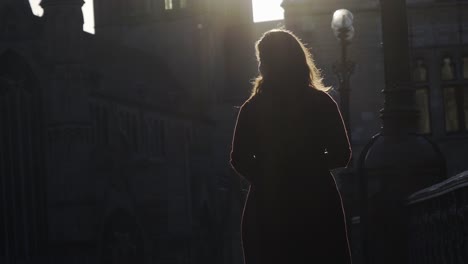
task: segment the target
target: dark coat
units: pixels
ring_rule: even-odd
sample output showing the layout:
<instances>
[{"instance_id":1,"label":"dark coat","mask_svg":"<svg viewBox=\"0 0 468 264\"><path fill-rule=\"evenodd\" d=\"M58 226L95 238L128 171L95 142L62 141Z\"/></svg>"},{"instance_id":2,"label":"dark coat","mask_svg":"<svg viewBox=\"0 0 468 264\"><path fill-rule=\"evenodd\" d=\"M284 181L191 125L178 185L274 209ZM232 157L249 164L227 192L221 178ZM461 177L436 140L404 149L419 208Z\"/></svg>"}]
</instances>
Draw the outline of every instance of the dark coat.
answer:
<instances>
[{"instance_id":1,"label":"dark coat","mask_svg":"<svg viewBox=\"0 0 468 264\"><path fill-rule=\"evenodd\" d=\"M244 103L239 112L232 144L231 166L251 183L247 201L244 208L242 223L242 240L246 264L296 263L311 263L315 260L327 259L319 263L330 263L335 264L350 263L350 254L346 231L344 213L340 195L334 179L329 169L347 166L351 156L351 149L341 116L336 103L328 94L309 88L299 94L280 96L272 94L260 93Z\"/></svg>"}]
</instances>

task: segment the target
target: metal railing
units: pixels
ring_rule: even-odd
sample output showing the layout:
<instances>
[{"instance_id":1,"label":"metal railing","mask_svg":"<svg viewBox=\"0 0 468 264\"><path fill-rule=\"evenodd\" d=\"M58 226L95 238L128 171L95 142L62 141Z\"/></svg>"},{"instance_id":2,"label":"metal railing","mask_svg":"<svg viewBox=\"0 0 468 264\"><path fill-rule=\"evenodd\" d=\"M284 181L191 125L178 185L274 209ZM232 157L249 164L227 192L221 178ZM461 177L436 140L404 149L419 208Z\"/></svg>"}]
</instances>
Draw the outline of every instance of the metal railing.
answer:
<instances>
[{"instance_id":1,"label":"metal railing","mask_svg":"<svg viewBox=\"0 0 468 264\"><path fill-rule=\"evenodd\" d=\"M468 263L468 170L440 183L419 191L411 195L408 199L409 219L409 253L410 259L409 263L415 264L422 263L426 264L455 263L455 264Z\"/></svg>"}]
</instances>

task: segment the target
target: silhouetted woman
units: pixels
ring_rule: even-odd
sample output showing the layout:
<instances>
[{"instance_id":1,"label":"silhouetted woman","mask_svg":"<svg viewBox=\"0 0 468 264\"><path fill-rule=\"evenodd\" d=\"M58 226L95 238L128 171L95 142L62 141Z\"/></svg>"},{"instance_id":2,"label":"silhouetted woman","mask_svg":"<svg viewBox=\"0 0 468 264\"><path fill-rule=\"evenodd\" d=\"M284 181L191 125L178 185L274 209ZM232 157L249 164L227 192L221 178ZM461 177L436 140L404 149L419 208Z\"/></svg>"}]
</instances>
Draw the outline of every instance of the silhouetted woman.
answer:
<instances>
[{"instance_id":1,"label":"silhouetted woman","mask_svg":"<svg viewBox=\"0 0 468 264\"><path fill-rule=\"evenodd\" d=\"M266 32L256 44L256 51L260 74L255 83L251 97L242 106L239 113L232 143L231 166L251 183L243 213L242 228L242 240L246 264L297 263L317 263L342 264L351 262L344 215L341 198L334 179L329 170L334 168L347 166L351 156L350 145L337 104L326 92L327 88L322 83L319 70L315 66L310 54L298 38L288 31L277 29Z\"/></svg>"}]
</instances>

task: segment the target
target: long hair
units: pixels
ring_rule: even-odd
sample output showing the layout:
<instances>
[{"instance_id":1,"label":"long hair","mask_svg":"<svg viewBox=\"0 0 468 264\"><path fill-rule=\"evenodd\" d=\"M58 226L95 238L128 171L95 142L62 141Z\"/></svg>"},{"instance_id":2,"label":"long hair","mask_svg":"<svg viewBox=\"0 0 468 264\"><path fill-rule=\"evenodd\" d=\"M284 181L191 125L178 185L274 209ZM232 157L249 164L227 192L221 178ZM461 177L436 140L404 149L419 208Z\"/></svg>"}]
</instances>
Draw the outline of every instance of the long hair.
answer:
<instances>
[{"instance_id":1,"label":"long hair","mask_svg":"<svg viewBox=\"0 0 468 264\"><path fill-rule=\"evenodd\" d=\"M324 86L320 71L316 66L310 52L301 41L301 40L290 31L283 29L273 29L264 33L260 39L255 44L256 55L259 67L259 74L254 81L251 97L263 92L265 86L269 89L297 89L310 88L323 91L327 91L329 87Z\"/></svg>"}]
</instances>

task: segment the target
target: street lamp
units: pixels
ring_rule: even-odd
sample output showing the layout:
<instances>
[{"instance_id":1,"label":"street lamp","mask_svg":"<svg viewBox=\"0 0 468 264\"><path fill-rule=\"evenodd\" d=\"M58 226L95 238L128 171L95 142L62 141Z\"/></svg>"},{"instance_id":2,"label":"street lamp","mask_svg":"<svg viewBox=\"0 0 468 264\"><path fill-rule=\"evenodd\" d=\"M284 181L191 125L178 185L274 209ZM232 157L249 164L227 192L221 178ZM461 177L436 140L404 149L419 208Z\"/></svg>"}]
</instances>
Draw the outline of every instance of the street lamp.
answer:
<instances>
[{"instance_id":1,"label":"street lamp","mask_svg":"<svg viewBox=\"0 0 468 264\"><path fill-rule=\"evenodd\" d=\"M351 42L354 36L353 15L349 10L343 9L339 9L334 12L331 24L332 29L336 38L338 39L341 45L341 60L333 65L333 70L339 80L340 106L346 128L349 135L350 135L349 105L350 88L349 83L350 76L353 72L354 68L354 62L347 60L347 47Z\"/></svg>"},{"instance_id":2,"label":"street lamp","mask_svg":"<svg viewBox=\"0 0 468 264\"><path fill-rule=\"evenodd\" d=\"M408 41L407 0L380 0L385 78L384 94L384 105L380 116L382 121L381 132L373 137L360 153L357 168L361 181L362 208L361 213L363 263L397 263L404 264L409 263L408 254L408 220L409 212L406 206L407 197L418 190L432 185L445 175L444 159L435 143L428 138L414 133L417 117L414 98L415 90L411 83L410 54L410 47Z\"/></svg>"},{"instance_id":3,"label":"street lamp","mask_svg":"<svg viewBox=\"0 0 468 264\"><path fill-rule=\"evenodd\" d=\"M338 40L341 46L341 59L333 64L333 72L337 75L339 82L340 106L343 119L348 135L351 136L350 121L350 102L350 85L349 83L350 77L354 70L354 62L347 60L347 48L354 36L353 15L349 10L343 9L339 9L334 12L331 24L331 28L335 36ZM352 159L349 163L348 168L340 172L337 176L339 175L339 181L346 186L351 186L354 184L349 181L354 178L353 163ZM346 197L344 200L353 200L354 193L350 192L342 194ZM353 207L353 204L345 202L345 207Z\"/></svg>"}]
</instances>

